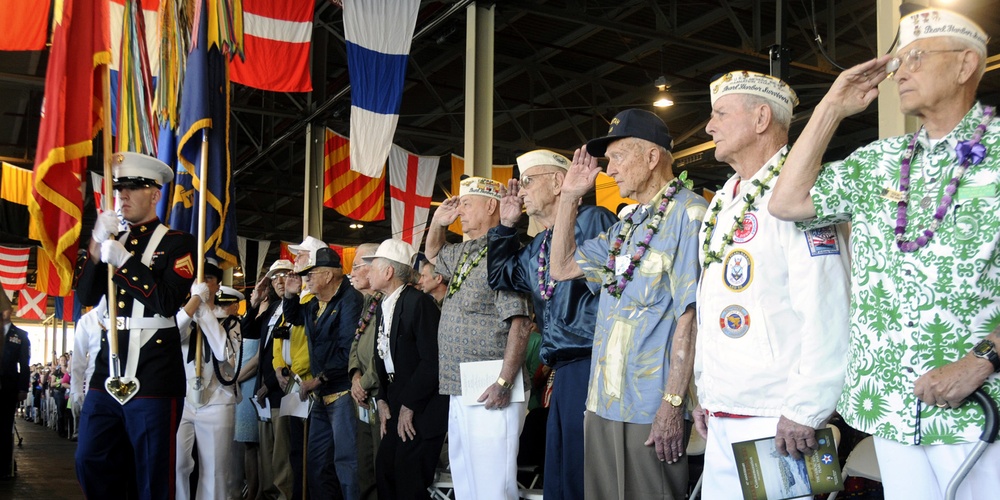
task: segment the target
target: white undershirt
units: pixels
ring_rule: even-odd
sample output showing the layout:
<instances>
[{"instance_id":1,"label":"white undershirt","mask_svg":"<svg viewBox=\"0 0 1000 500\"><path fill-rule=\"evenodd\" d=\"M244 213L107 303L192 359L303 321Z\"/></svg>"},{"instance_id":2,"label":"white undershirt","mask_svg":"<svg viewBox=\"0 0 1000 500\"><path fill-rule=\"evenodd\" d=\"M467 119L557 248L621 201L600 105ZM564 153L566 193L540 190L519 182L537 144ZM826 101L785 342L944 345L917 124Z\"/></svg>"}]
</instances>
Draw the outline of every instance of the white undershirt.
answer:
<instances>
[{"instance_id":1,"label":"white undershirt","mask_svg":"<svg viewBox=\"0 0 1000 500\"><path fill-rule=\"evenodd\" d=\"M391 345L389 341L393 316L395 305L401 295L403 287L402 284L389 294L383 299L381 304L383 321L380 329L379 342L383 346L383 350L386 354L383 358L386 370L386 372L390 374L394 373L394 365L392 360Z\"/></svg>"}]
</instances>

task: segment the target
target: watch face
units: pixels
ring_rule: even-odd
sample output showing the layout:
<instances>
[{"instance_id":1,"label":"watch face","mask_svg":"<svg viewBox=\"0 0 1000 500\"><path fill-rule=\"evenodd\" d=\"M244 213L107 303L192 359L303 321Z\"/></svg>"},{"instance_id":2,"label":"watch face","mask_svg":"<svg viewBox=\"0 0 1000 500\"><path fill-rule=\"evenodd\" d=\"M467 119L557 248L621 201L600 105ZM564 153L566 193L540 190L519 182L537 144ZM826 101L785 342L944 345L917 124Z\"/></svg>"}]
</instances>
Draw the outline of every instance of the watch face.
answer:
<instances>
[{"instance_id":1,"label":"watch face","mask_svg":"<svg viewBox=\"0 0 1000 500\"><path fill-rule=\"evenodd\" d=\"M989 355L993 351L995 346L993 342L988 340L982 340L974 347L973 352L976 355L981 357Z\"/></svg>"}]
</instances>

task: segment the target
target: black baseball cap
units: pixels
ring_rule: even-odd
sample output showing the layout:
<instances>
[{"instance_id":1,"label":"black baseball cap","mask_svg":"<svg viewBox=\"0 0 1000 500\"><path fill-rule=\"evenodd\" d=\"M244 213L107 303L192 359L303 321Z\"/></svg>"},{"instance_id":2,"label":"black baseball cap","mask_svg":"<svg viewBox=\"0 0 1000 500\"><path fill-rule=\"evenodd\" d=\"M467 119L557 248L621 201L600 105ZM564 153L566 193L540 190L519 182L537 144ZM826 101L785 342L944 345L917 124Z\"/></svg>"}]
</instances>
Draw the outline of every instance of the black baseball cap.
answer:
<instances>
[{"instance_id":1,"label":"black baseball cap","mask_svg":"<svg viewBox=\"0 0 1000 500\"><path fill-rule=\"evenodd\" d=\"M324 247L311 251L310 256L309 263L301 270L296 273L300 275L305 275L314 268L319 267L342 268L342 263L340 257L335 250L329 247Z\"/></svg>"},{"instance_id":2,"label":"black baseball cap","mask_svg":"<svg viewBox=\"0 0 1000 500\"><path fill-rule=\"evenodd\" d=\"M625 138L632 137L643 139L663 147L671 151L674 143L667 126L660 117L649 111L638 109L629 109L618 113L611 122L606 136L589 141L586 145L587 152L596 157L605 157L607 146L612 142Z\"/></svg>"}]
</instances>

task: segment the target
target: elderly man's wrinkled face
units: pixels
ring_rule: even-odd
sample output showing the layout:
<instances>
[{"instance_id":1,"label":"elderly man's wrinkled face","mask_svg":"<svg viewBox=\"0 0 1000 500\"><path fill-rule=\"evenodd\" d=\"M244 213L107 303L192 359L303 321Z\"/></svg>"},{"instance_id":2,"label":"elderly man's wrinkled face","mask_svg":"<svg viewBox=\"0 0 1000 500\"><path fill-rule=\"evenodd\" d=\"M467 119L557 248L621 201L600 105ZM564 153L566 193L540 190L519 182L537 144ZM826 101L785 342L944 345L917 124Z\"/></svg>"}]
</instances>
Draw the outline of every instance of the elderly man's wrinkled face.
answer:
<instances>
[{"instance_id":1,"label":"elderly man's wrinkled face","mask_svg":"<svg viewBox=\"0 0 1000 500\"><path fill-rule=\"evenodd\" d=\"M497 202L493 199L485 196L473 195L466 195L461 197L457 211L461 220L462 229L465 234L471 231L479 231L484 232L493 226L490 210L492 204Z\"/></svg>"},{"instance_id":2,"label":"elderly man's wrinkled face","mask_svg":"<svg viewBox=\"0 0 1000 500\"><path fill-rule=\"evenodd\" d=\"M351 279L351 284L355 289L364 290L372 288L369 278L371 268L371 264L363 260L360 256L356 256L352 264Z\"/></svg>"},{"instance_id":3,"label":"elderly man's wrinkled face","mask_svg":"<svg viewBox=\"0 0 1000 500\"><path fill-rule=\"evenodd\" d=\"M607 169L607 174L614 179L618 186L621 197L632 197L643 190L651 174L651 169L647 156L653 143L634 138L625 138L613 142L608 146L605 154L609 161Z\"/></svg>"},{"instance_id":4,"label":"elderly man's wrinkled face","mask_svg":"<svg viewBox=\"0 0 1000 500\"><path fill-rule=\"evenodd\" d=\"M955 77L960 70L965 50L960 43L948 37L934 37L916 40L896 52L900 60L899 67L893 76L898 86L901 110L904 114L914 116L923 116L927 110L934 109L937 105L954 97L960 90Z\"/></svg>"},{"instance_id":5,"label":"elderly man's wrinkled face","mask_svg":"<svg viewBox=\"0 0 1000 500\"><path fill-rule=\"evenodd\" d=\"M731 94L719 98L713 106L710 120L706 126L706 132L711 135L715 144L715 156L717 160L731 164L737 154L756 140L753 130L754 118L754 110L747 106L743 95Z\"/></svg>"},{"instance_id":6,"label":"elderly man's wrinkled face","mask_svg":"<svg viewBox=\"0 0 1000 500\"><path fill-rule=\"evenodd\" d=\"M539 165L526 170L521 176L520 188L518 192L527 214L533 217L554 215L560 186L564 176L565 171L557 167L545 165Z\"/></svg>"}]
</instances>

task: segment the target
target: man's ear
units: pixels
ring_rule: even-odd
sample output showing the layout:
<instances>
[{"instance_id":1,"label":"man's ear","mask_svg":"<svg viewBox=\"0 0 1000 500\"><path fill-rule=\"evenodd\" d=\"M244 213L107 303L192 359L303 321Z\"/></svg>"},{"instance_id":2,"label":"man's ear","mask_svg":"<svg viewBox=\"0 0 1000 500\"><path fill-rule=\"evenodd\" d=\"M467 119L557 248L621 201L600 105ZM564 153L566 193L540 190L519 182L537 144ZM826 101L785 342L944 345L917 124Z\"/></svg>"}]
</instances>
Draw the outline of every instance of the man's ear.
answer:
<instances>
[{"instance_id":1,"label":"man's ear","mask_svg":"<svg viewBox=\"0 0 1000 500\"><path fill-rule=\"evenodd\" d=\"M759 105L755 116L754 125L756 133L760 134L766 131L773 119L773 114L770 105Z\"/></svg>"},{"instance_id":2,"label":"man's ear","mask_svg":"<svg viewBox=\"0 0 1000 500\"><path fill-rule=\"evenodd\" d=\"M487 208L488 214L492 215L496 213L499 208L499 201L490 197L488 200L488 204Z\"/></svg>"},{"instance_id":3,"label":"man's ear","mask_svg":"<svg viewBox=\"0 0 1000 500\"><path fill-rule=\"evenodd\" d=\"M162 190L158 188L154 188L153 193L151 197L153 203L156 204L162 197Z\"/></svg>"}]
</instances>

